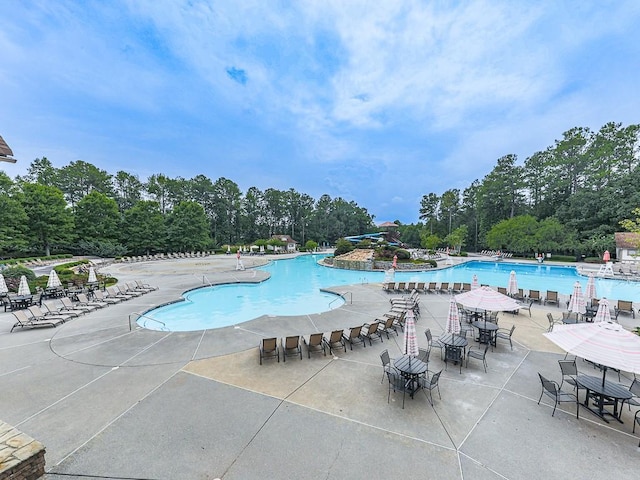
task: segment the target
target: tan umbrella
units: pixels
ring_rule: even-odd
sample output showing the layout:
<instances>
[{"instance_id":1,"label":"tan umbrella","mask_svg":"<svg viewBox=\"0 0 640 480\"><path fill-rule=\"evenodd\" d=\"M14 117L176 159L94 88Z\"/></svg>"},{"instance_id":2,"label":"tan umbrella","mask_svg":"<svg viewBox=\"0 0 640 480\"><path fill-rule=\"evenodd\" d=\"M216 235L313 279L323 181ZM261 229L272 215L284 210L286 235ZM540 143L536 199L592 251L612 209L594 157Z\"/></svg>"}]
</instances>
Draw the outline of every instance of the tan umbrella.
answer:
<instances>
[{"instance_id":1,"label":"tan umbrella","mask_svg":"<svg viewBox=\"0 0 640 480\"><path fill-rule=\"evenodd\" d=\"M25 275L21 275L20 281L18 289L18 295L21 296L26 296L31 295L31 292Z\"/></svg>"},{"instance_id":2,"label":"tan umbrella","mask_svg":"<svg viewBox=\"0 0 640 480\"><path fill-rule=\"evenodd\" d=\"M46 288L49 289L57 288L62 286L61 282L58 276L56 270L52 269L49 274L49 275Z\"/></svg>"}]
</instances>

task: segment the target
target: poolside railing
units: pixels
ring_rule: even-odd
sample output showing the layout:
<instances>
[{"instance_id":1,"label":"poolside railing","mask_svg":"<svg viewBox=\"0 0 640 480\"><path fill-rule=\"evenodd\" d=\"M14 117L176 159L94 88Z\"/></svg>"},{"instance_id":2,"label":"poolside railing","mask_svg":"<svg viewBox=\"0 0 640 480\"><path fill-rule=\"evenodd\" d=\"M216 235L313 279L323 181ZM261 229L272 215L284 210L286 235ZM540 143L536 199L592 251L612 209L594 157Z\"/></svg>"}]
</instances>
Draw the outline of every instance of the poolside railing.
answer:
<instances>
[{"instance_id":1,"label":"poolside railing","mask_svg":"<svg viewBox=\"0 0 640 480\"><path fill-rule=\"evenodd\" d=\"M352 292L348 291L340 294L338 294L338 297L332 300L329 304L329 309L331 309L332 304L340 299L346 302L347 301L345 297L345 295L349 295L349 303L352 304L352 296L353 296Z\"/></svg>"},{"instance_id":2,"label":"poolside railing","mask_svg":"<svg viewBox=\"0 0 640 480\"><path fill-rule=\"evenodd\" d=\"M154 318L138 312L134 312L129 315L129 324L130 332L132 329L132 316L136 316L135 319L136 324L140 318L144 318L145 320L149 320L157 323L161 325L160 331L171 331L165 326L167 325L163 322Z\"/></svg>"}]
</instances>

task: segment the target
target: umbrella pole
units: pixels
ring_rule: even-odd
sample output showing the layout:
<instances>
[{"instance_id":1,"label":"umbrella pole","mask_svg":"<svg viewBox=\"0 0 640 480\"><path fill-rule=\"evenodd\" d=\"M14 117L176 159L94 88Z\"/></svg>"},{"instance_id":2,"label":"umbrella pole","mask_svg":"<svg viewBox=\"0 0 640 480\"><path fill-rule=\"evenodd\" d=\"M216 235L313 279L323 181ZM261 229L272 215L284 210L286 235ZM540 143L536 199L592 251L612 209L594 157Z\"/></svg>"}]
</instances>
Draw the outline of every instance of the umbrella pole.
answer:
<instances>
[{"instance_id":1,"label":"umbrella pole","mask_svg":"<svg viewBox=\"0 0 640 480\"><path fill-rule=\"evenodd\" d=\"M607 367L603 365L602 367L603 371L602 384L603 389L605 386L605 380L607 369Z\"/></svg>"}]
</instances>

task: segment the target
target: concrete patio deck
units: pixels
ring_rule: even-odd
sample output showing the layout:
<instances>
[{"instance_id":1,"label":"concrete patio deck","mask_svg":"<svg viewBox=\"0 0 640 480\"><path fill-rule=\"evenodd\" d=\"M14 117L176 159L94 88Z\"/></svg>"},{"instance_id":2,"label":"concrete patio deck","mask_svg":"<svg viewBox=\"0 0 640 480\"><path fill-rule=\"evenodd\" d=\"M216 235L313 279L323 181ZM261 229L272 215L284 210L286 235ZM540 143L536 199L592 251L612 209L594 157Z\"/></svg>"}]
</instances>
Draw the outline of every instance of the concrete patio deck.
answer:
<instances>
[{"instance_id":1,"label":"concrete patio deck","mask_svg":"<svg viewBox=\"0 0 640 480\"><path fill-rule=\"evenodd\" d=\"M547 396L537 405L541 386L536 372L560 381L558 362L565 354L542 336L548 325L545 312L560 313L560 308L534 305L531 316L500 314L500 327L515 326L513 351L505 341L487 354L488 373L477 360L461 370L450 365L440 377L441 400L435 392L433 408L423 391L402 405L402 395L394 392L387 404L388 384L383 378L379 353L387 348L392 357L400 354L401 336L329 355L315 355L258 364L257 342L263 337L324 332L368 322L388 311L390 296L376 283L334 288L339 292L351 291L353 302L331 312L293 317L260 318L237 326L196 332L161 332L129 327L129 315L178 297L183 291L206 282L255 281L264 278L253 270L235 272L235 258L214 257L113 265L108 269L122 281L141 279L162 289L70 321L57 328L9 331L13 323L10 313L0 313L0 418L46 445L46 479L258 479L427 478L452 479L526 479L537 477L635 479L640 463L638 437L631 434L634 411L624 407L623 423L606 423L583 408L577 420L574 404L561 404L553 418ZM436 337L444 330L450 295L421 295L421 315L417 324L420 345L427 345L423 331L429 327ZM446 368L435 349L428 364L431 372ZM263 257L244 257L245 267L265 261ZM600 374L579 360L578 367L584 373ZM622 383L630 384L632 377L623 374Z\"/></svg>"}]
</instances>

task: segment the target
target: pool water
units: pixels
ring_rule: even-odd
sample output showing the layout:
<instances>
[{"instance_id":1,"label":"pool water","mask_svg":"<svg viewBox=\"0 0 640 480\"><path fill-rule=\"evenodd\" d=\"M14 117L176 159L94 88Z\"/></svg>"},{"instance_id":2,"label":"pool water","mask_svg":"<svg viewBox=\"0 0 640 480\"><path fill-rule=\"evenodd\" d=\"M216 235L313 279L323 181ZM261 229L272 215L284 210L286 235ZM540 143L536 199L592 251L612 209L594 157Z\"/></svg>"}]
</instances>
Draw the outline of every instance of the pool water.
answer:
<instances>
[{"instance_id":1,"label":"pool water","mask_svg":"<svg viewBox=\"0 0 640 480\"><path fill-rule=\"evenodd\" d=\"M384 272L353 271L323 267L317 264L323 255L303 255L292 259L276 260L259 269L270 273L270 279L258 284L234 284L200 288L184 293L185 300L151 310L139 319L138 323L145 328L175 331L190 331L217 328L239 324L263 316L290 316L319 313L340 307L344 302L342 298L319 290L326 287L366 283L382 283L385 279ZM574 282L580 281L584 292L588 278L578 274L574 266L558 266L476 261L472 261L449 268L423 272L396 272L394 281L409 282L428 282L471 283L473 275L477 275L479 283L494 286L507 286L510 272L515 270L519 288L540 290L542 297L548 289L567 295L572 294ZM627 281L596 278L597 296L640 302L640 283Z\"/></svg>"}]
</instances>

